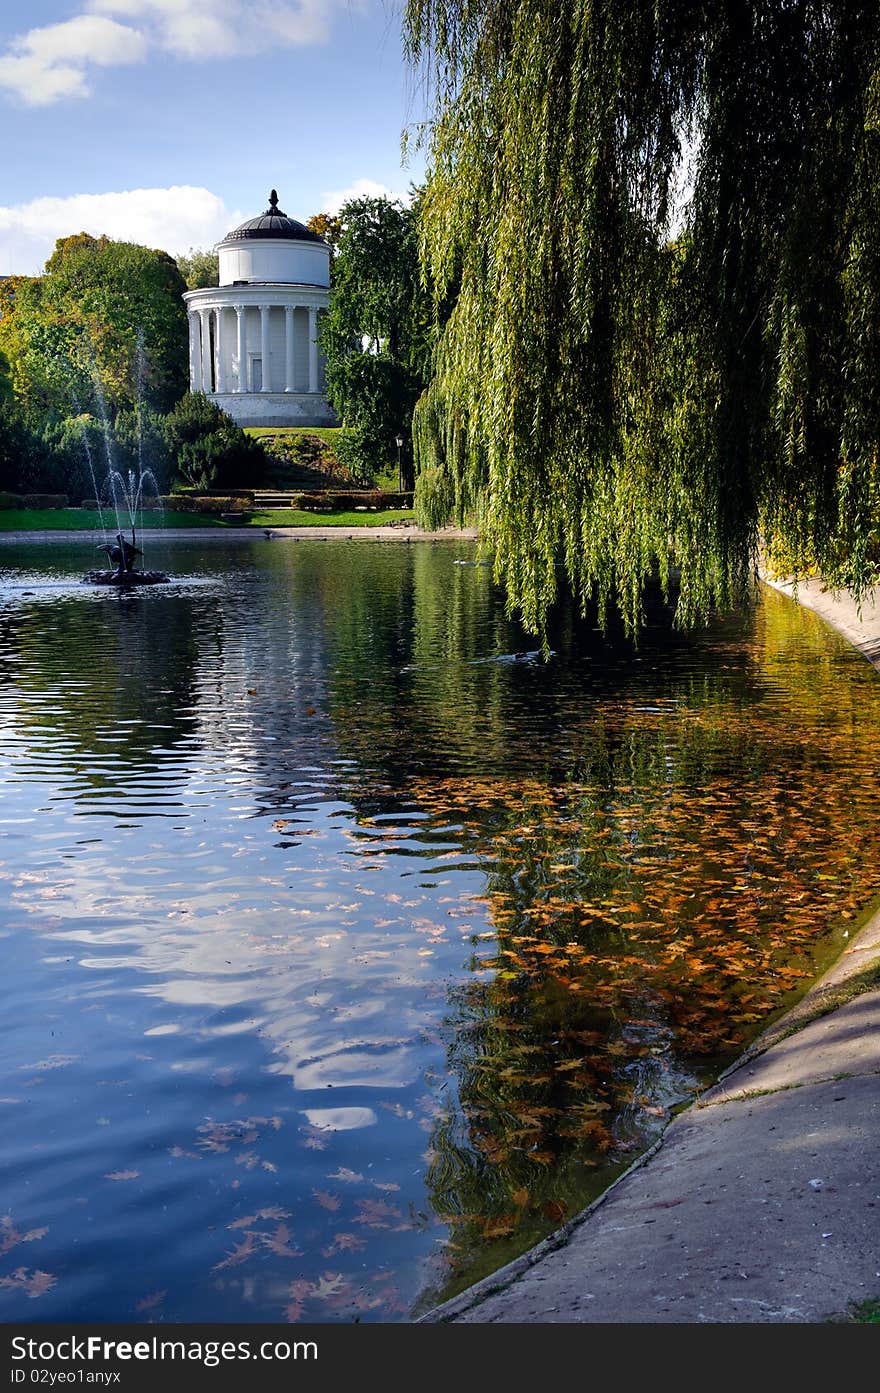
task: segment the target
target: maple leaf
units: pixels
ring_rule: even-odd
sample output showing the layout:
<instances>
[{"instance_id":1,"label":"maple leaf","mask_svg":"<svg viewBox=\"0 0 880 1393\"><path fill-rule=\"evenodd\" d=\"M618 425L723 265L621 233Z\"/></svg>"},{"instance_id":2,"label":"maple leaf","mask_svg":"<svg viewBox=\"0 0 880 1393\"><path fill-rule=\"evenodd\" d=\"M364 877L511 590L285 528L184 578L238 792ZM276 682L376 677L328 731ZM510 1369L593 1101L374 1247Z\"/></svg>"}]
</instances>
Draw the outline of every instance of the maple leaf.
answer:
<instances>
[{"instance_id":1,"label":"maple leaf","mask_svg":"<svg viewBox=\"0 0 880 1393\"><path fill-rule=\"evenodd\" d=\"M335 1212L340 1208L341 1200L337 1195L317 1189L313 1189L312 1194L320 1206L328 1211Z\"/></svg>"}]
</instances>

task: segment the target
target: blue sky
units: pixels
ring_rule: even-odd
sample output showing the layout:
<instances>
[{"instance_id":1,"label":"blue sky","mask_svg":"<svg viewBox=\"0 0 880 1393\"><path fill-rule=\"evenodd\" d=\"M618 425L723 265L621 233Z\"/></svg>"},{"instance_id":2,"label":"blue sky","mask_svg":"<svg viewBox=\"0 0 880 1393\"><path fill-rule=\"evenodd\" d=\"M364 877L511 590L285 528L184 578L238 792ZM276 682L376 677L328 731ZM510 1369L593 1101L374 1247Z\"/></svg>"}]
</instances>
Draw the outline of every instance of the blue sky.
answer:
<instances>
[{"instance_id":1,"label":"blue sky","mask_svg":"<svg viewBox=\"0 0 880 1393\"><path fill-rule=\"evenodd\" d=\"M0 12L0 114L3 156L0 184L0 273L37 273L58 237L85 229L163 247L173 253L211 244L238 221L263 210L270 187L277 187L284 210L302 219L360 191L402 194L424 172L420 155L401 167L400 132L422 115L417 85L402 59L399 0L4 0Z\"/></svg>"}]
</instances>

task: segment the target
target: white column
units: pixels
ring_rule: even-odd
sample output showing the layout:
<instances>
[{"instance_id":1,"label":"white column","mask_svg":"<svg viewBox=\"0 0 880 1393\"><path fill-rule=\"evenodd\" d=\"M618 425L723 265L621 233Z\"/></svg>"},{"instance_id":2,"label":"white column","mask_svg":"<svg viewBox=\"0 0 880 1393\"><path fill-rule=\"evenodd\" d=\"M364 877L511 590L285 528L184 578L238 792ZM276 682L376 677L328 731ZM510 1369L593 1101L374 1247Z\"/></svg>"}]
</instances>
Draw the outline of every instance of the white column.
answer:
<instances>
[{"instance_id":1,"label":"white column","mask_svg":"<svg viewBox=\"0 0 880 1393\"><path fill-rule=\"evenodd\" d=\"M261 346L262 368L262 392L270 392L270 362L269 315L270 307L266 305L260 305L261 317Z\"/></svg>"},{"instance_id":2,"label":"white column","mask_svg":"<svg viewBox=\"0 0 880 1393\"><path fill-rule=\"evenodd\" d=\"M218 307L215 312L216 316L215 350L216 358L215 380L218 393L225 393L227 388L225 366L223 354L223 307Z\"/></svg>"},{"instance_id":3,"label":"white column","mask_svg":"<svg viewBox=\"0 0 880 1393\"><path fill-rule=\"evenodd\" d=\"M199 336L197 314L193 311L188 311L189 348L190 386L190 392L199 391L200 381L199 348Z\"/></svg>"},{"instance_id":4,"label":"white column","mask_svg":"<svg viewBox=\"0 0 880 1393\"><path fill-rule=\"evenodd\" d=\"M235 306L237 318L237 336L238 378L236 392L248 392L247 369L247 336L245 306L240 304Z\"/></svg>"},{"instance_id":5,"label":"white column","mask_svg":"<svg viewBox=\"0 0 880 1393\"><path fill-rule=\"evenodd\" d=\"M295 391L294 376L294 308L291 304L285 307L285 392L291 392Z\"/></svg>"},{"instance_id":6,"label":"white column","mask_svg":"<svg viewBox=\"0 0 880 1393\"><path fill-rule=\"evenodd\" d=\"M212 394L211 356L210 321L210 310L199 310L201 333L201 390L206 394Z\"/></svg>"},{"instance_id":7,"label":"white column","mask_svg":"<svg viewBox=\"0 0 880 1393\"><path fill-rule=\"evenodd\" d=\"M310 307L308 312L309 316L309 392L315 394L318 390L318 355L317 332L317 307Z\"/></svg>"}]
</instances>

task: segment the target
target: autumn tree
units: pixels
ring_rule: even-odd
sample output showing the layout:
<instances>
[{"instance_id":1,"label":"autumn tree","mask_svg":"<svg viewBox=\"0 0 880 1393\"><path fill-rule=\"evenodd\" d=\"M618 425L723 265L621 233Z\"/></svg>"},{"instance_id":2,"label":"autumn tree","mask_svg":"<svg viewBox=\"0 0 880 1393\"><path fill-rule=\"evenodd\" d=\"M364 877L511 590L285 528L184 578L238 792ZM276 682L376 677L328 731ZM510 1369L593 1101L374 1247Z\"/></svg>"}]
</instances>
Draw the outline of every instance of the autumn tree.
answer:
<instances>
[{"instance_id":1,"label":"autumn tree","mask_svg":"<svg viewBox=\"0 0 880 1393\"><path fill-rule=\"evenodd\" d=\"M321 237L329 246L331 250L331 266L335 256L342 230L342 221L339 216L325 212L321 212L310 217L306 224L309 230Z\"/></svg>"},{"instance_id":2,"label":"autumn tree","mask_svg":"<svg viewBox=\"0 0 880 1393\"><path fill-rule=\"evenodd\" d=\"M687 622L713 604L737 601L749 590L760 539L784 548L795 569L811 557L831 577L859 591L874 577L880 496L880 36L877 3L747 0L709 6L689 0L407 0L406 35L412 60L425 66L435 98L429 133L429 176L421 214L422 252L439 301L455 284L455 305L439 337L431 386L417 413L420 509L428 520L477 513L511 600L538 629L557 590L559 561L579 596L620 601L632 626L639 624L644 581L654 571L680 571L679 618Z\"/></svg>"}]
</instances>

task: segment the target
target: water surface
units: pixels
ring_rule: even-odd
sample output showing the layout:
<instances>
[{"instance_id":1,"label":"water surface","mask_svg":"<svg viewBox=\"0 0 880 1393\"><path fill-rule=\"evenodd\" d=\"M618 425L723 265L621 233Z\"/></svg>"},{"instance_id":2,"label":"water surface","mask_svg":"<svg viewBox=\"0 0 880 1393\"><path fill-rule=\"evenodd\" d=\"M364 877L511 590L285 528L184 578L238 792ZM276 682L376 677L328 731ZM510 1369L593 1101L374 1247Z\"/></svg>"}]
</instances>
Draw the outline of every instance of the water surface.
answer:
<instances>
[{"instance_id":1,"label":"water surface","mask_svg":"<svg viewBox=\"0 0 880 1393\"><path fill-rule=\"evenodd\" d=\"M591 1199L829 958L880 881L880 689L875 672L814 616L769 593L752 616L718 619L698 635L675 634L659 608L638 650L559 608L547 664L513 623L470 543L217 542L150 544L145 563L174 573L171 586L126 596L81 588L76 579L93 561L87 545L5 546L0 551L0 915L5 985L0 1006L0 1320L403 1320L525 1248Z\"/></svg>"}]
</instances>

